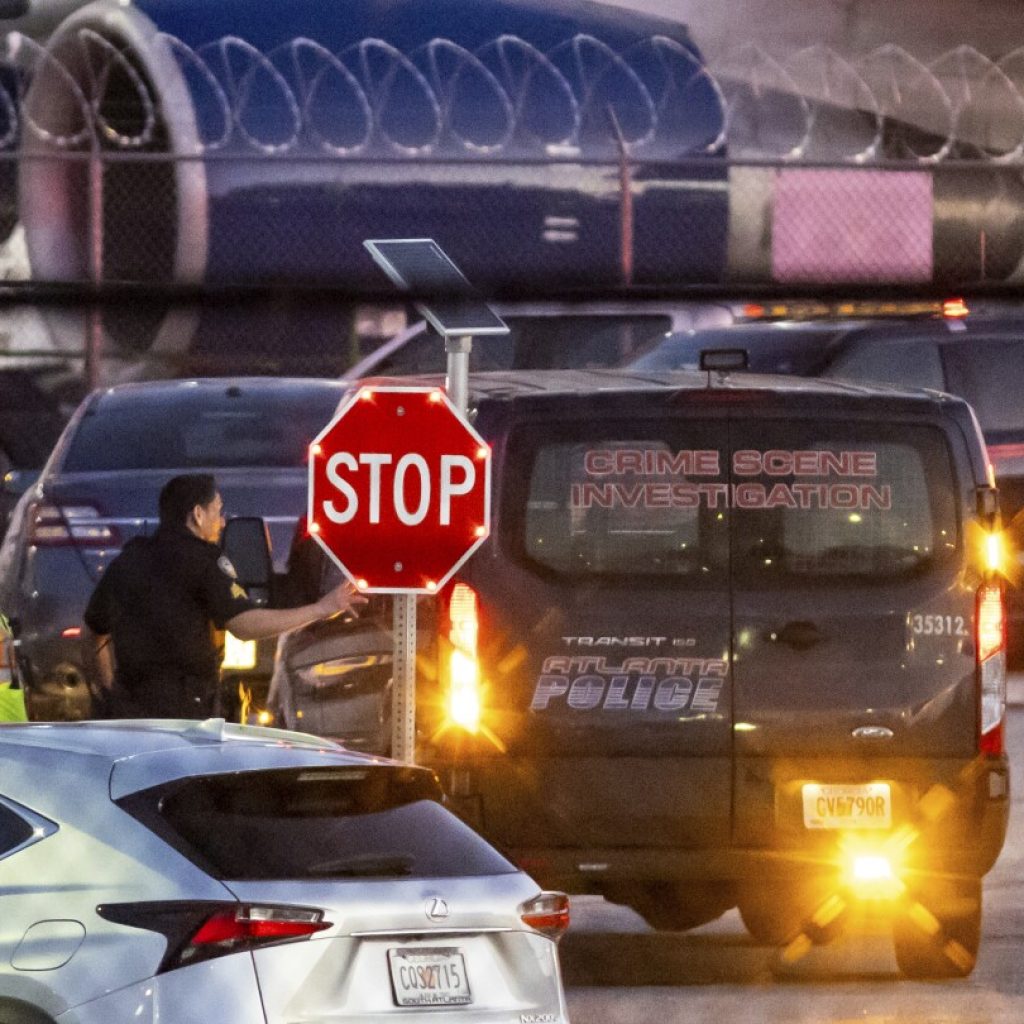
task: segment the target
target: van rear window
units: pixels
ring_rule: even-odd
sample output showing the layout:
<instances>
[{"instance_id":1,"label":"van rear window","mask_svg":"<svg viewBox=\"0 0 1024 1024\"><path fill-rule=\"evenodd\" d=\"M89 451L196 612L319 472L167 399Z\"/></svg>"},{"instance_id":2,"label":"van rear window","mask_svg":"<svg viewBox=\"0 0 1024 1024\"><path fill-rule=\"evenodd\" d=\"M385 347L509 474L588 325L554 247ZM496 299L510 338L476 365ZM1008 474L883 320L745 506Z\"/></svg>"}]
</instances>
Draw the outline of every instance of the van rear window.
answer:
<instances>
[{"instance_id":1,"label":"van rear window","mask_svg":"<svg viewBox=\"0 0 1024 1024\"><path fill-rule=\"evenodd\" d=\"M537 439L531 459L526 507L520 515L523 557L542 568L567 576L664 576L711 582L726 572L767 581L784 577L856 577L883 580L923 570L951 559L959 544L955 481L945 439L939 430L915 425L837 424L791 421L667 424L656 427L580 427L575 438Z\"/></svg>"},{"instance_id":2,"label":"van rear window","mask_svg":"<svg viewBox=\"0 0 1024 1024\"><path fill-rule=\"evenodd\" d=\"M410 878L452 877L510 873L517 869L440 803L441 790L427 770L384 766L358 766L268 770L193 777L127 797L119 802L123 808L216 877L228 880L266 880Z\"/></svg>"}]
</instances>

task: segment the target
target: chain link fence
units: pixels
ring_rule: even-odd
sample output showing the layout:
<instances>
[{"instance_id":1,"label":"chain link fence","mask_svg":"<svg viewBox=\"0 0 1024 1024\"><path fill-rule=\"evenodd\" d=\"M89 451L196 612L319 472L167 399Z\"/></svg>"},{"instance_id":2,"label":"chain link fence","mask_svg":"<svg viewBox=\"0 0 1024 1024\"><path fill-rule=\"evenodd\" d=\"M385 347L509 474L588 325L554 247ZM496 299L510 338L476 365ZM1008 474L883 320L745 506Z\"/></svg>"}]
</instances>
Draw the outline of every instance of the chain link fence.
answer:
<instances>
[{"instance_id":1,"label":"chain link fence","mask_svg":"<svg viewBox=\"0 0 1024 1024\"><path fill-rule=\"evenodd\" d=\"M708 66L686 36L649 35L622 44L582 32L546 47L509 33L472 44L438 36L405 51L378 37L334 45L299 37L262 50L234 35L200 45L160 32L143 36L80 20L42 45L22 36L5 37L0 76L0 275L11 284L92 288L131 284L170 289L133 302L0 308L4 366L61 362L73 377L101 359L112 377L236 372L337 374L386 334L386 285L361 246L370 237L435 237L485 294L521 296L659 289L690 295L710 288L742 293L822 288L1017 289L1024 273L1024 49L994 60L963 46L926 63L891 45L854 58L817 46L781 58L746 46ZM172 296L174 290L247 289L245 301L197 302Z\"/></svg>"}]
</instances>

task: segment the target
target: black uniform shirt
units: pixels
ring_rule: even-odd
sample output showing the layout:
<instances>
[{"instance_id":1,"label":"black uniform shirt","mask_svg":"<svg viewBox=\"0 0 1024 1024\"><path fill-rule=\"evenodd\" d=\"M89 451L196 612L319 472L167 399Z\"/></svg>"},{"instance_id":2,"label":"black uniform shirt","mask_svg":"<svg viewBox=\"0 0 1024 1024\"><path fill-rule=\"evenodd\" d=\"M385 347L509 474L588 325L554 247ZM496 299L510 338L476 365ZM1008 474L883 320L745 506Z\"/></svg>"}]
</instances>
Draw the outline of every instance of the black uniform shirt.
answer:
<instances>
[{"instance_id":1,"label":"black uniform shirt","mask_svg":"<svg viewBox=\"0 0 1024 1024\"><path fill-rule=\"evenodd\" d=\"M255 607L235 578L233 567L217 546L201 539L185 528L160 528L152 537L134 537L108 567L92 595L84 616L86 624L96 634L112 634L119 682L130 689L154 669L175 671L216 682L223 651L215 630L223 630L230 618Z\"/></svg>"}]
</instances>

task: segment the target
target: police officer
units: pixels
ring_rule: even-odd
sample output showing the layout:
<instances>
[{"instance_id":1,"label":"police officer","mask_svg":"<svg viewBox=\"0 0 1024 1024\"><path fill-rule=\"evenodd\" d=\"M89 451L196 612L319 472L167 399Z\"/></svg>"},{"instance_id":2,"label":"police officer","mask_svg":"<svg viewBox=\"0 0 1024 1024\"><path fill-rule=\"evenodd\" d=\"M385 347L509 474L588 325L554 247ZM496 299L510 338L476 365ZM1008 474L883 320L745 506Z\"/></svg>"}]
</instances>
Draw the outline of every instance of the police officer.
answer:
<instances>
[{"instance_id":1,"label":"police officer","mask_svg":"<svg viewBox=\"0 0 1024 1024\"><path fill-rule=\"evenodd\" d=\"M172 478L159 493L160 526L152 537L133 537L105 571L92 595L84 617L94 656L94 673L102 685L101 700L107 717L205 718L219 711L219 670L221 652L216 631L228 629L241 640L265 639L366 603L347 581L317 601L295 608L276 610L256 608L236 579L232 565L217 547L223 525L223 503L211 474L188 474Z\"/></svg>"}]
</instances>

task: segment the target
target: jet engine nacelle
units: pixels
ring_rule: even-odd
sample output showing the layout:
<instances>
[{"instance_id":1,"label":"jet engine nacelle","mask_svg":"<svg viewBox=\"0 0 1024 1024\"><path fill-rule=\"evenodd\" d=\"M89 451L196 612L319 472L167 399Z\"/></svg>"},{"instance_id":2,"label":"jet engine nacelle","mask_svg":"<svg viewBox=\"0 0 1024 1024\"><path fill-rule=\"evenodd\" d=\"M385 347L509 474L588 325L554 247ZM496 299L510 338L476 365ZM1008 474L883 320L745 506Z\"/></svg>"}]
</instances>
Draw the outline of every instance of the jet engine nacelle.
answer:
<instances>
[{"instance_id":1,"label":"jet engine nacelle","mask_svg":"<svg viewBox=\"0 0 1024 1024\"><path fill-rule=\"evenodd\" d=\"M720 280L725 269L728 210L723 169L707 156L722 153L724 117L720 93L682 25L575 0L202 0L139 0L131 5L100 0L69 16L34 58L21 142L20 207L34 279L57 281L102 280L225 284L289 281L378 288L382 280L360 244L369 237L434 237L481 286L645 283ZM657 161L690 161L662 174Z\"/></svg>"}]
</instances>

